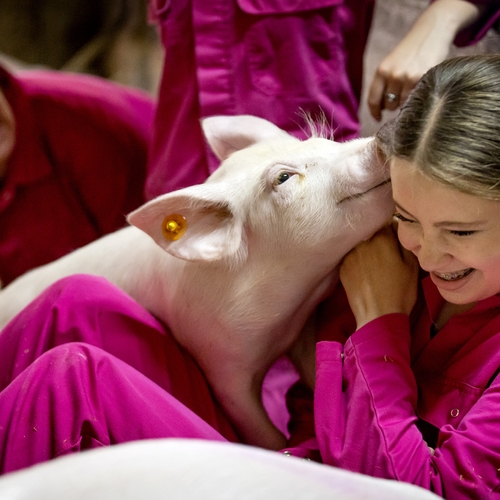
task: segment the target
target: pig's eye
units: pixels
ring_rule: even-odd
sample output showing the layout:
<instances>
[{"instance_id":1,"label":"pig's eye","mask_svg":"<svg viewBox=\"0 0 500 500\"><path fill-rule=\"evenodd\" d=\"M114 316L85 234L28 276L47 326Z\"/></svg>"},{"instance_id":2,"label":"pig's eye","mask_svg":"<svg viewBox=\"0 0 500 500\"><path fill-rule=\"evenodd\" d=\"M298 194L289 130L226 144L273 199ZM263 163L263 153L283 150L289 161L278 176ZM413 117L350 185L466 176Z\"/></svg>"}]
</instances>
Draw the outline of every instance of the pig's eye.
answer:
<instances>
[{"instance_id":1,"label":"pig's eye","mask_svg":"<svg viewBox=\"0 0 500 500\"><path fill-rule=\"evenodd\" d=\"M275 186L280 185L287 181L291 176L291 174L285 172L281 172L276 178L274 184L277 185Z\"/></svg>"}]
</instances>

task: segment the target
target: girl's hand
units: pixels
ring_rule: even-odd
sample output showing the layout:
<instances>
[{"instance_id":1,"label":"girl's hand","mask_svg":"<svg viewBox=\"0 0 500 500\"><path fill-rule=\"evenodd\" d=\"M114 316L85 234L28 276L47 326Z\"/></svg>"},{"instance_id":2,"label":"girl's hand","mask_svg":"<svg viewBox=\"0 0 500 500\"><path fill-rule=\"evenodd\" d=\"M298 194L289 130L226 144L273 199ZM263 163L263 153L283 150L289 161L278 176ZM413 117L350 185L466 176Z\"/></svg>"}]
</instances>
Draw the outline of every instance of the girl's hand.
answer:
<instances>
[{"instance_id":1,"label":"girl's hand","mask_svg":"<svg viewBox=\"0 0 500 500\"><path fill-rule=\"evenodd\" d=\"M395 313L402 313L409 314L415 304L417 296L418 270L418 261L414 255L400 246L392 227L388 226L374 235L371 239L360 244L345 257L340 269L340 278L348 298L350 306L355 317L358 329L370 321L386 314Z\"/></svg>"}]
</instances>

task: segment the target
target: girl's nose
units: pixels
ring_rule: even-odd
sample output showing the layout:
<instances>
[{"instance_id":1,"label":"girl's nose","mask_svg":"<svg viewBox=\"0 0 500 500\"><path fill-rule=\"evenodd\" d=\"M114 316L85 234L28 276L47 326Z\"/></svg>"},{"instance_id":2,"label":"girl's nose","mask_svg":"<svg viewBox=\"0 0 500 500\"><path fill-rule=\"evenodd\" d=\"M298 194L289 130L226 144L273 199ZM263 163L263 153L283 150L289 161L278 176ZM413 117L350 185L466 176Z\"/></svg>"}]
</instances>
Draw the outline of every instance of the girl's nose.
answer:
<instances>
[{"instance_id":1,"label":"girl's nose","mask_svg":"<svg viewBox=\"0 0 500 500\"><path fill-rule=\"evenodd\" d=\"M405 231L404 230L399 232L399 237L402 245L408 250L415 254L419 261L420 266L426 270L431 270L438 269L443 266L450 257L450 256L442 246L436 239L424 234L420 231L415 230Z\"/></svg>"},{"instance_id":2,"label":"girl's nose","mask_svg":"<svg viewBox=\"0 0 500 500\"><path fill-rule=\"evenodd\" d=\"M432 241L423 237L416 252L414 252L418 259L421 267L426 270L439 270L443 268L451 258L450 254L435 241Z\"/></svg>"}]
</instances>

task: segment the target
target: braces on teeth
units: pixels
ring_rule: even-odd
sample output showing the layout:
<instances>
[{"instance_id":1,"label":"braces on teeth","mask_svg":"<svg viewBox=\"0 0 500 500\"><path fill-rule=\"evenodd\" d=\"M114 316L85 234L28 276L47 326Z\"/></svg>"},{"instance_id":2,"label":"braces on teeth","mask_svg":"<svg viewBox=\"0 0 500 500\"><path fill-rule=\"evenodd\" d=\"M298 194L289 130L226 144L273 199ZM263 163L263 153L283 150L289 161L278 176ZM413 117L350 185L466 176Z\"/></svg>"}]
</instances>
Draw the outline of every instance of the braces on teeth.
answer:
<instances>
[{"instance_id":1,"label":"braces on teeth","mask_svg":"<svg viewBox=\"0 0 500 500\"><path fill-rule=\"evenodd\" d=\"M472 269L468 269L463 271L455 273L436 273L439 277L445 280L452 280L460 278L468 274L472 271Z\"/></svg>"}]
</instances>

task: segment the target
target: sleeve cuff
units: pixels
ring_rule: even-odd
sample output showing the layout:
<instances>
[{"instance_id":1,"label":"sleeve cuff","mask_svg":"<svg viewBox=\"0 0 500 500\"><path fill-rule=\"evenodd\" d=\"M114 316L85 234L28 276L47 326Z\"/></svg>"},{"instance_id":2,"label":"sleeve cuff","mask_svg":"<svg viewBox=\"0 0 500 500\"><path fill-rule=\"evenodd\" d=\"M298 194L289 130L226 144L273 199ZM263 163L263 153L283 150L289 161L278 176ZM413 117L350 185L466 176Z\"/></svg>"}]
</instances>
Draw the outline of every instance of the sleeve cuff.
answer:
<instances>
[{"instance_id":1,"label":"sleeve cuff","mask_svg":"<svg viewBox=\"0 0 500 500\"><path fill-rule=\"evenodd\" d=\"M408 349L410 345L410 323L408 315L401 313L392 313L377 318L363 326L351 335L345 346L345 352L347 353L356 347L360 347L364 344L369 344L374 351L381 349L387 352L387 345L393 349L402 342Z\"/></svg>"}]
</instances>

